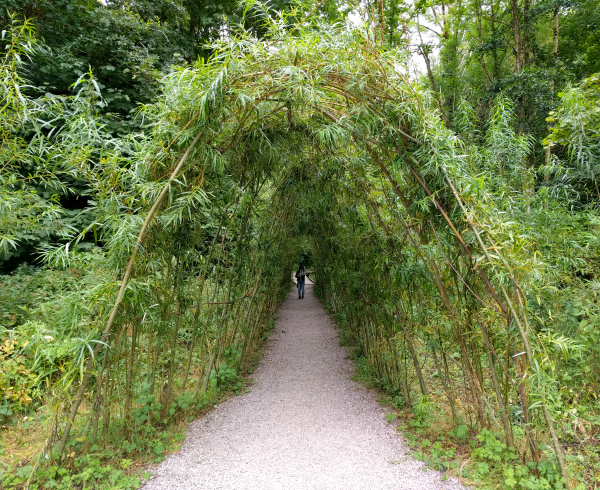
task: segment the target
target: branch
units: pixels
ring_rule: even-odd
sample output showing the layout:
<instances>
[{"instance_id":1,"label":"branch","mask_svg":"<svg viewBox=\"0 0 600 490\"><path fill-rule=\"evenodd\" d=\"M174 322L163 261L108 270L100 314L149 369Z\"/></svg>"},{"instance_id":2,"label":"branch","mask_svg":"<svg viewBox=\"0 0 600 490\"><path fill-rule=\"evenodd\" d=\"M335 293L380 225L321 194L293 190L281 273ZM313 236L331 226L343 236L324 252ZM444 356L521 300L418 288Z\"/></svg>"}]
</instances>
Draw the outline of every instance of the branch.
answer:
<instances>
[{"instance_id":1,"label":"branch","mask_svg":"<svg viewBox=\"0 0 600 490\"><path fill-rule=\"evenodd\" d=\"M78 390L75 401L73 402L67 422L58 449L59 456L63 453L75 418L82 400L90 378L95 358L102 348L106 343L115 320L134 266L137 254L152 219L168 192L171 184L175 179L189 156L204 133L198 133L184 154L168 180L164 185L162 190L145 219L139 233L131 256L128 263L113 307L103 332L87 363L86 372Z\"/></svg>"}]
</instances>

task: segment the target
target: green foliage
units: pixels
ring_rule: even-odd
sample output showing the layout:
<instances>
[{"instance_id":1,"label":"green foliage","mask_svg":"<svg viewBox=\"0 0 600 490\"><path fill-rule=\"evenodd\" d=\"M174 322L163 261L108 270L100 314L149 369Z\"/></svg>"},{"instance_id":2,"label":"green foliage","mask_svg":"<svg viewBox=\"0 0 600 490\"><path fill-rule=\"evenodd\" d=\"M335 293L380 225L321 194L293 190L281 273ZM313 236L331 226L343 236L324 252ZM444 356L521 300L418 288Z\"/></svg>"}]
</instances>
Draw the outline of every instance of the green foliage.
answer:
<instances>
[{"instance_id":1,"label":"green foliage","mask_svg":"<svg viewBox=\"0 0 600 490\"><path fill-rule=\"evenodd\" d=\"M561 99L560 104L555 111L551 112L547 120L551 125L551 132L544 141L549 150L558 153L549 164L545 172L552 172L560 183L574 187L578 191L584 193L583 198L599 198L597 182L597 177L600 170L600 74L595 74L575 86L567 86L564 92L558 94Z\"/></svg>"},{"instance_id":2,"label":"green foliage","mask_svg":"<svg viewBox=\"0 0 600 490\"><path fill-rule=\"evenodd\" d=\"M0 324L6 328L11 329L37 317L36 313L42 304L52 302L73 291L84 274L83 270L75 267L65 270L53 270L27 265L22 265L10 274L0 275Z\"/></svg>"},{"instance_id":3,"label":"green foliage","mask_svg":"<svg viewBox=\"0 0 600 490\"><path fill-rule=\"evenodd\" d=\"M450 436L460 441L463 441L467 439L468 431L468 426L463 424L461 424L455 428L450 432Z\"/></svg>"},{"instance_id":4,"label":"green foliage","mask_svg":"<svg viewBox=\"0 0 600 490\"><path fill-rule=\"evenodd\" d=\"M450 433L457 444L469 441L470 434L480 432L481 444L472 451L479 459L476 470L465 470L486 481L497 481L504 469L514 466L517 453L506 432L490 432L484 419L500 428L504 402L512 416L506 420L513 439L528 440L520 424L524 422L523 406L512 379L523 376L515 360L500 367L494 363L511 347L515 359L523 355L517 326L500 325L487 285L472 278L473 264L464 262L455 236L444 236L440 230L444 225L429 198L406 178L410 164L396 162L392 174L395 181L388 184L366 158L361 160L364 183L359 185L356 170L346 163L346 182L335 188L327 174L315 193L325 197L322 207L307 205L313 216L319 294L323 296L334 314L343 321L343 338L356 340L355 350L361 353L357 371L395 398L403 399L411 412L404 425L419 434L435 434L437 425L454 419ZM527 410L534 417L537 437L544 438L538 411L545 400L554 417L565 422L558 429L560 439L568 437L567 420L574 394L592 393L597 383L587 376L591 369L596 374L596 348L587 342L586 317L595 318L595 306L583 311L577 298L593 298L596 249L594 213L574 213L565 201L552 199L545 191L535 192L535 170L522 167L532 146L532 138L517 131L511 102L499 97L491 113L495 114L478 146L458 143L433 120L422 137L433 139L435 148L419 150L413 162L426 177L428 186L459 229L466 246L479 248L471 252L493 282L515 292L515 280L525 299L535 365L527 382L532 391ZM537 468L521 470L515 484L542 488L549 482L560 486L561 472L540 478ZM460 189L460 198L469 204L465 216L449 205L456 200L447 193L445 172L450 172ZM414 203L403 210L392 196L396 184ZM485 398L486 408L478 412L465 397L465 391ZM488 256L483 255L468 219L473 221L481 239L488 241ZM440 468L439 456L420 449L418 457ZM471 116L465 104L464 132L471 135ZM443 287L437 284L429 258L435 260ZM438 418L430 407L443 405L446 412ZM553 453L546 444L543 461L552 461ZM506 384L494 388L491 371ZM442 287L450 298L448 306L439 292ZM583 402L591 408L595 399L592 395ZM490 346L493 365L486 353L486 342ZM584 416L587 424L594 424L592 417Z\"/></svg>"},{"instance_id":5,"label":"green foliage","mask_svg":"<svg viewBox=\"0 0 600 490\"><path fill-rule=\"evenodd\" d=\"M417 451L411 455L416 459L425 463L434 470L441 471L446 471L450 469L456 468L456 464L453 460L456 451L454 447L445 448L438 440L433 444L427 439L425 439L420 442L421 447L426 451Z\"/></svg>"},{"instance_id":6,"label":"green foliage","mask_svg":"<svg viewBox=\"0 0 600 490\"><path fill-rule=\"evenodd\" d=\"M480 444L480 446L474 450L473 455L478 459L484 461L491 462L514 461L517 457L514 451L514 449L508 448L506 444L500 440L500 434L494 433L484 428L476 437Z\"/></svg>"},{"instance_id":7,"label":"green foliage","mask_svg":"<svg viewBox=\"0 0 600 490\"><path fill-rule=\"evenodd\" d=\"M439 470L454 471L459 446L470 444L474 462L469 474L517 489L564 485L561 474L576 465L575 457L562 464L561 440L572 438L575 444L598 433L598 375L595 302L598 246L595 203L572 203L543 189L531 158L534 139L524 131L521 102L497 96L491 105L457 100L458 114L450 114L461 137L441 122L438 96L405 77L406 52L400 45L386 50L377 31L311 21L299 10L280 12L251 1L245 3L249 29L221 37L214 33L228 22L215 20L230 4L176 5L188 9L194 51L202 29L215 41L204 49L213 55L168 72L160 82L160 97L138 111L142 132L127 132L111 111L130 111L121 93L102 87L102 76L141 92L131 101L152 100L155 64L144 62L142 89L112 62L82 71L69 95L40 94L23 79L28 58L40 56L30 24L11 21L2 66L0 239L6 254L31 244L45 261L43 271L17 270L35 291L18 297L2 292L1 317L11 322L2 334L7 372L3 418L26 412L35 404L56 407L48 423L49 437L27 469L11 467L5 478L10 485L20 484L37 465L46 472L50 454L62 464L46 480L81 485L111 479L120 469L102 471L88 456L100 459L160 461L175 443L168 429L243 386L241 378L273 326L272 315L290 287L290 274L298 257L312 249L318 292L339 320L358 364L357 377L386 391L397 409L405 410L405 426L422 437L418 456ZM82 18L100 19L102 29L124 28L128 21L138 26L177 23L155 5L143 18L144 2L132 2L133 14L118 4L79 3ZM86 198L79 214L69 214L66 196ZM46 7L48 15L74 4L67 0ZM521 71L511 84L540 79ZM591 482L594 467L587 462L581 481ZM48 234L47 220L61 225Z\"/></svg>"},{"instance_id":8,"label":"green foliage","mask_svg":"<svg viewBox=\"0 0 600 490\"><path fill-rule=\"evenodd\" d=\"M38 470L35 475L35 482L29 486L33 489L45 489L68 490L78 487L82 488L113 489L137 489L140 485L139 475L128 475L124 473L132 462L124 458L120 463L113 466L104 464L103 459L108 455L105 453L92 451L87 455L74 459L71 470L55 465ZM17 469L14 474L5 475L0 481L6 488L20 488L23 484L32 480L34 468L31 464Z\"/></svg>"},{"instance_id":9,"label":"green foliage","mask_svg":"<svg viewBox=\"0 0 600 490\"><path fill-rule=\"evenodd\" d=\"M103 112L105 105L98 82L91 73L80 78L73 97L36 96L20 77L21 50L36 51L31 26L15 23L10 38L13 42L3 67L7 105L3 108L13 123L4 119L3 142L19 150L19 159L4 153L1 177L6 198L1 231L8 234L4 242L10 251L26 245L27 233L45 262L44 269L24 266L1 279L10 289L1 288L1 311L6 324L2 334L2 422L16 423L34 407L57 407L46 426L50 430L61 422L86 372L93 375L84 421L76 425L77 434L67 440L62 462L70 468L56 477L35 470L35 483L55 480L64 487L118 477L117 473L99 473L91 468L106 462L106 456L99 456L85 472L74 462L90 453L90 446L100 441L118 456L160 460L171 447L168 432L160 431L217 401L218 394L243 388L241 377L267 333L269 321L289 283L280 281L297 251L289 249L284 227L272 229L269 209L258 192L267 178L259 167L251 177L253 185L239 184L240 174L229 174L218 160L207 166L205 155L195 154L184 176L174 183L158 223L140 250L141 257L124 296L124 313L108 346L99 332L110 311L116 290L116 276L131 254L141 222L140 215L156 200L164 167L170 167L173 156L163 143L165 136L178 152L189 143L189 134L182 134L179 118L170 118L173 101L147 108L143 116L157 122L151 137L134 134L114 138ZM42 184L60 194L86 196L85 210L78 211L80 222L64 224L60 197L54 200L39 191ZM59 430L54 430L29 469L45 465ZM45 207L53 207L53 225L64 232L48 234L46 243L32 232L47 228ZM11 465L6 472L6 483L15 486L30 476L25 470ZM33 199L28 215L19 195ZM217 386L208 378L215 365ZM264 248L261 237L273 245ZM135 365L127 359L136 354ZM27 140L14 134L27 133ZM53 452L56 461L61 452Z\"/></svg>"},{"instance_id":10,"label":"green foliage","mask_svg":"<svg viewBox=\"0 0 600 490\"><path fill-rule=\"evenodd\" d=\"M2 98L0 134L1 145L0 158L4 163L0 177L0 267L11 266L12 258L56 247L64 248L63 259L67 258L70 251L93 251L96 247L91 243L89 233L93 234L94 243L101 239L104 229L93 220L103 218L108 202L92 200L102 178L126 173L127 159L142 137L133 133L122 140L113 138L107 128L107 120L99 116L98 109L104 105L99 84L91 73L81 75L74 85L76 96L62 97L49 94L38 96L21 74L26 60L39 52L31 23L20 23L13 17L11 29L2 33L6 45L0 68L0 87ZM66 266L68 261L62 259L60 266Z\"/></svg>"},{"instance_id":11,"label":"green foliage","mask_svg":"<svg viewBox=\"0 0 600 490\"><path fill-rule=\"evenodd\" d=\"M600 6L594 0L547 0L538 2L497 0L483 0L469 3L417 2L407 9L405 21L412 36L408 39L420 41L418 53L429 66L424 82L437 91L436 102L445 112L455 131L462 134L461 122L464 108L460 100L465 99L479 119L478 128L480 135L493 115L493 102L500 93L511 100L517 109L518 131L532 135L539 143L547 134L546 115L562 103L555 94L569 91L569 85L574 85L600 71L599 59L600 43L596 33L600 24ZM536 169L549 165L544 151L537 143L525 167ZM549 174L543 172L535 178L537 186L548 185ZM550 185L561 187L566 184L559 178ZM581 182L571 182L579 192L583 192ZM478 133L471 133L467 138L478 137ZM389 27L393 32L396 27L391 23Z\"/></svg>"},{"instance_id":12,"label":"green foliage","mask_svg":"<svg viewBox=\"0 0 600 490\"><path fill-rule=\"evenodd\" d=\"M116 113L131 123L131 113L139 103L148 103L157 95L159 71L167 69L173 63L180 63L190 50L183 31L184 25L173 18L173 22L148 15L144 18L134 9L100 2L83 0L39 1L38 2L3 0L0 4L0 10L4 15L0 20L6 22L6 11L32 20L37 30L42 33L45 49L36 52L26 69L32 84L41 91L61 95L70 95L73 84L91 68L97 76L99 86L105 94L102 111ZM182 9L173 2L162 6L166 10L173 9L171 16ZM111 123L111 129L122 131L127 129L116 120ZM145 2L148 7L152 2Z\"/></svg>"},{"instance_id":13,"label":"green foliage","mask_svg":"<svg viewBox=\"0 0 600 490\"><path fill-rule=\"evenodd\" d=\"M519 464L515 451L499 440L500 435L484 429L476 437L480 445L473 451L473 455L478 462L475 467L474 475L484 481L493 481L501 470L502 488L509 489L527 489L534 490L567 489L566 482L557 470L556 464L546 459L537 463Z\"/></svg>"},{"instance_id":14,"label":"green foliage","mask_svg":"<svg viewBox=\"0 0 600 490\"><path fill-rule=\"evenodd\" d=\"M95 343L82 324L75 329L68 322L81 313L81 295L78 289L84 284L93 287L102 276L94 273L88 274L84 272L84 262L77 267L62 271L22 266L10 275L0 276L0 304L2 308L2 321L5 326L0 329L4 344L2 350L2 380L0 384L0 396L3 401L5 419L11 420L14 415L27 412L38 405L45 393L49 383L61 378L65 384L69 385L73 377L79 374L89 345Z\"/></svg>"},{"instance_id":15,"label":"green foliage","mask_svg":"<svg viewBox=\"0 0 600 490\"><path fill-rule=\"evenodd\" d=\"M26 357L15 353L16 341L8 337L0 347L0 362L2 366L2 379L0 382L0 395L2 402L0 406L0 415L2 423L8 421L15 413L16 407L22 409L30 404L32 400L30 393L32 385L35 384L35 376L26 366Z\"/></svg>"},{"instance_id":16,"label":"green foliage","mask_svg":"<svg viewBox=\"0 0 600 490\"><path fill-rule=\"evenodd\" d=\"M230 366L226 363L222 363L219 367L218 371L214 377L211 373L211 384L215 387L220 386L225 387L229 387L236 381L237 377L237 373L234 367Z\"/></svg>"}]
</instances>

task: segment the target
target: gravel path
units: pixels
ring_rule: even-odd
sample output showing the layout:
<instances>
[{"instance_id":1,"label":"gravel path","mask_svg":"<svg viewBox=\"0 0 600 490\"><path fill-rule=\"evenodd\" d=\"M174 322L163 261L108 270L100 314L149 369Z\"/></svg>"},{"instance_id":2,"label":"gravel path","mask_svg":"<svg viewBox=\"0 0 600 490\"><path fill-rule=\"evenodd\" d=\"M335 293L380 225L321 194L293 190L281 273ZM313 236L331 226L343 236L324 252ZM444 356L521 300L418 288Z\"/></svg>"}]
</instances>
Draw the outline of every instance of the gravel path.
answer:
<instances>
[{"instance_id":1,"label":"gravel path","mask_svg":"<svg viewBox=\"0 0 600 490\"><path fill-rule=\"evenodd\" d=\"M371 392L350 379L354 368L344 349L340 347L336 328L312 292L312 285L306 284L306 299L298 300L295 288L279 311L275 328L268 342L264 357L253 377L254 383L248 393L231 399L218 406L206 416L191 423L185 443L181 451L170 456L154 470L150 481L144 486L145 490L163 489L258 490L308 489L323 490L403 490L464 489L457 481L442 481L439 472L423 471L421 463L405 456L400 436L387 421L382 407Z\"/></svg>"}]
</instances>

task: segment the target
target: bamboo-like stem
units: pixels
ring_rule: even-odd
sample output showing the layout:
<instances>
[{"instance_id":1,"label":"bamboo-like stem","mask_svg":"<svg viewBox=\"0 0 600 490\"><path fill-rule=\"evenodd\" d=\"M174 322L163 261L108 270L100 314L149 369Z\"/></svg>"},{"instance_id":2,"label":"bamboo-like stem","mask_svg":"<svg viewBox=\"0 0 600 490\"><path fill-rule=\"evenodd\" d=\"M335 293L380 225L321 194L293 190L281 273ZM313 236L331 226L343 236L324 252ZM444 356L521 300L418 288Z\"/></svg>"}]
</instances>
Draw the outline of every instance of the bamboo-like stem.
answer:
<instances>
[{"instance_id":1,"label":"bamboo-like stem","mask_svg":"<svg viewBox=\"0 0 600 490\"><path fill-rule=\"evenodd\" d=\"M86 372L82 380L75 398L72 405L61 440L57 449L60 458L63 453L72 427L80 405L83 400L86 389L92 372L94 361L96 356L108 340L128 283L131 276L139 248L145 237L146 232L156 212L162 203L168 193L171 184L177 176L195 147L202 137L202 133L199 132L187 149L157 198L147 215L143 223L139 233L131 256L126 267L116 299L103 332L91 356L89 358L86 367Z\"/></svg>"},{"instance_id":2,"label":"bamboo-like stem","mask_svg":"<svg viewBox=\"0 0 600 490\"><path fill-rule=\"evenodd\" d=\"M551 418L548 410L546 401L543 395L541 401L543 411L546 424L551 436L552 443L562 476L566 481L568 478L563 453ZM526 354L529 366L534 367L533 355L526 330L525 330L508 294L505 287L501 285L501 290L507 305L520 334ZM451 190L478 242L487 260L491 263L492 260L487 249L484 244L478 231L471 219L460 197L446 172L444 171L446 180ZM516 287L519 287L515 279L511 273L511 278ZM522 314L527 315L526 310Z\"/></svg>"},{"instance_id":3,"label":"bamboo-like stem","mask_svg":"<svg viewBox=\"0 0 600 490\"><path fill-rule=\"evenodd\" d=\"M492 354L492 347L485 328L477 318L477 322L483 335L490 372L499 410L501 421L504 429L506 441L508 447L514 447L514 442L510 422L506 412L505 401L501 391Z\"/></svg>"},{"instance_id":4,"label":"bamboo-like stem","mask_svg":"<svg viewBox=\"0 0 600 490\"><path fill-rule=\"evenodd\" d=\"M418 379L421 391L424 396L428 396L429 392L423 376L420 364L410 335L406 335L405 338Z\"/></svg>"},{"instance_id":5,"label":"bamboo-like stem","mask_svg":"<svg viewBox=\"0 0 600 490\"><path fill-rule=\"evenodd\" d=\"M132 380L134 372L136 343L136 336L137 328L135 323L133 323L131 329L131 349L129 354L127 357L126 380L124 410L124 418L128 416L130 409L132 394L133 384ZM127 433L129 433L129 427L127 424L126 429ZM125 334L125 338L127 338L127 334Z\"/></svg>"},{"instance_id":6,"label":"bamboo-like stem","mask_svg":"<svg viewBox=\"0 0 600 490\"><path fill-rule=\"evenodd\" d=\"M453 420L455 424L458 424L458 417L456 412L455 401L452 391L448 383L447 373L443 370L436 352L434 347L431 350L434 361L435 366L437 370L445 393L447 397Z\"/></svg>"}]
</instances>

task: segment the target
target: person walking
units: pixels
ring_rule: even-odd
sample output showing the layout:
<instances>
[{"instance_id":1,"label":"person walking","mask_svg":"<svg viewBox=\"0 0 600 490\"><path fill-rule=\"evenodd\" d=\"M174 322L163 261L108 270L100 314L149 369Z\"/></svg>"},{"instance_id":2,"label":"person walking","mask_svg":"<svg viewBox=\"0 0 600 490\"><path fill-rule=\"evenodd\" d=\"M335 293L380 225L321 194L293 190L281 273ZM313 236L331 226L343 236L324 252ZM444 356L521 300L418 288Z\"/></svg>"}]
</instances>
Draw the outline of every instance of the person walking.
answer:
<instances>
[{"instance_id":1,"label":"person walking","mask_svg":"<svg viewBox=\"0 0 600 490\"><path fill-rule=\"evenodd\" d=\"M303 264L300 264L299 268L296 272L295 277L297 281L298 295L298 299L304 299L305 283L305 278L310 275L306 272Z\"/></svg>"}]
</instances>

